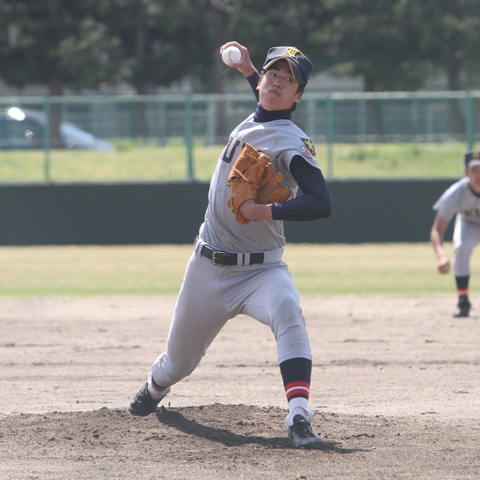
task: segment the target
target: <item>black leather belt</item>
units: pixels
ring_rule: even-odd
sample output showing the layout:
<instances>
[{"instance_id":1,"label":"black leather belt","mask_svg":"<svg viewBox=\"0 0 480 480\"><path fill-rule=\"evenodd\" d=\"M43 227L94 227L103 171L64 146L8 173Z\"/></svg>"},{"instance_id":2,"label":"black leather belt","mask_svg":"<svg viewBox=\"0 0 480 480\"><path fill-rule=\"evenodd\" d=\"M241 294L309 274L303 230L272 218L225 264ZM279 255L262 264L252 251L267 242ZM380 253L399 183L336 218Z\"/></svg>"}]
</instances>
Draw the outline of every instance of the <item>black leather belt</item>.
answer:
<instances>
[{"instance_id":1,"label":"black leather belt","mask_svg":"<svg viewBox=\"0 0 480 480\"><path fill-rule=\"evenodd\" d=\"M249 258L250 256L249 262L245 264L245 254L230 253L228 252L216 250L205 244L200 251L201 255L205 257L210 259L214 265L219 266L231 266L259 264L263 264L264 260L264 253L250 253ZM240 263L238 260L238 256L240 256ZM243 257L243 263L242 260L242 255Z\"/></svg>"}]
</instances>

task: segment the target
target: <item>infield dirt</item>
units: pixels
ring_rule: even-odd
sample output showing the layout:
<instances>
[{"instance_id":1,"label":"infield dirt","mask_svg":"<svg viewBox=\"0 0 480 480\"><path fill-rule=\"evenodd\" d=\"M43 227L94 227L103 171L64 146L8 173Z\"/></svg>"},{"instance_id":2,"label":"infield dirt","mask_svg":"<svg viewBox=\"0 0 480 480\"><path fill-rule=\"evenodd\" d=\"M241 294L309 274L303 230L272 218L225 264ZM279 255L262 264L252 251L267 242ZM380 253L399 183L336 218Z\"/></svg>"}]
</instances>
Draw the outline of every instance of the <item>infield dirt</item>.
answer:
<instances>
[{"instance_id":1,"label":"infield dirt","mask_svg":"<svg viewBox=\"0 0 480 480\"><path fill-rule=\"evenodd\" d=\"M479 479L480 471L480 297L471 297L475 308L468 319L454 319L451 315L455 301L454 295L428 296L302 297L314 359L310 407L315 411L313 429L330 444L326 451L293 450L289 445L284 418L287 412L273 336L268 328L243 315L229 322L211 346L196 372L172 389L158 413L141 419L124 412L131 398L144 381L152 362L164 348L175 299L162 297L124 297L76 299L0 299L0 479L309 479Z\"/></svg>"}]
</instances>

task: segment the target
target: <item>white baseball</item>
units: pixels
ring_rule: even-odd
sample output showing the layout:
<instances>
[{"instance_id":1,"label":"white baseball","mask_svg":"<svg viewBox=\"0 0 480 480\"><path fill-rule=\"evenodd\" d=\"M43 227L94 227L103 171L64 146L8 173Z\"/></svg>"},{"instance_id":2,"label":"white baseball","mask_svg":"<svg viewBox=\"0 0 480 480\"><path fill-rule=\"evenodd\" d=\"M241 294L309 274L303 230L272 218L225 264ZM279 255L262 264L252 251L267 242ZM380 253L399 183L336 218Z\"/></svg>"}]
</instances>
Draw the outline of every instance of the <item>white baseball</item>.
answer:
<instances>
[{"instance_id":1,"label":"white baseball","mask_svg":"<svg viewBox=\"0 0 480 480\"><path fill-rule=\"evenodd\" d=\"M222 59L225 64L229 65L237 63L241 60L242 56L241 52L238 48L234 46L231 46L227 48L222 52Z\"/></svg>"}]
</instances>

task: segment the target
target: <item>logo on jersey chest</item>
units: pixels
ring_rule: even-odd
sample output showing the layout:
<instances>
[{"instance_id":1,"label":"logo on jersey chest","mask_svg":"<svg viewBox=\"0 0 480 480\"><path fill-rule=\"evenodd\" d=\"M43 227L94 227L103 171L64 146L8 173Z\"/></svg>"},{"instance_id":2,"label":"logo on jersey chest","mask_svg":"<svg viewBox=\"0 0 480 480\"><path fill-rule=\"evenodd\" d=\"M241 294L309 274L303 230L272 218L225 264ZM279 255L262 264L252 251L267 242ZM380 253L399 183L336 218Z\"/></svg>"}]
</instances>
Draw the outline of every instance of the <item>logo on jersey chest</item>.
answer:
<instances>
[{"instance_id":1,"label":"logo on jersey chest","mask_svg":"<svg viewBox=\"0 0 480 480\"><path fill-rule=\"evenodd\" d=\"M240 146L241 142L238 138L230 137L228 143L225 148L223 152L221 157L223 162L227 163L227 164L231 163L239 146ZM243 149L243 144L242 147Z\"/></svg>"},{"instance_id":2,"label":"logo on jersey chest","mask_svg":"<svg viewBox=\"0 0 480 480\"><path fill-rule=\"evenodd\" d=\"M246 143L235 137L230 137L228 143L224 149L221 155L221 160L225 163L230 164L235 157L237 152L239 153L244 147ZM259 151L265 153L262 149L256 149Z\"/></svg>"},{"instance_id":3,"label":"logo on jersey chest","mask_svg":"<svg viewBox=\"0 0 480 480\"><path fill-rule=\"evenodd\" d=\"M314 145L312 141L308 138L303 138L301 139L303 143L303 144L301 148L303 152L307 155L312 157L316 157L316 154Z\"/></svg>"}]
</instances>

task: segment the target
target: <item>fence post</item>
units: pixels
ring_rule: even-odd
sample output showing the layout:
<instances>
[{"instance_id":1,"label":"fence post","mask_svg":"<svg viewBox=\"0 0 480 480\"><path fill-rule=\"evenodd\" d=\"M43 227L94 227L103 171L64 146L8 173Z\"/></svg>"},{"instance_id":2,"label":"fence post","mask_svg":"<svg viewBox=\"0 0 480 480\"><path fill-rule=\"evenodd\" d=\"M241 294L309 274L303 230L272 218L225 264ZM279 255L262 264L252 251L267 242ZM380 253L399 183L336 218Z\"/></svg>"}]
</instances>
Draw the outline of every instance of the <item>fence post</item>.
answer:
<instances>
[{"instance_id":1,"label":"fence post","mask_svg":"<svg viewBox=\"0 0 480 480\"><path fill-rule=\"evenodd\" d=\"M327 98L326 113L327 113L326 126L327 153L327 178L333 178L333 152L334 118L333 112L334 108L333 103L333 99L330 93Z\"/></svg>"},{"instance_id":2,"label":"fence post","mask_svg":"<svg viewBox=\"0 0 480 480\"><path fill-rule=\"evenodd\" d=\"M190 94L186 96L185 105L185 140L187 151L187 175L189 180L194 180L193 157L193 136L192 113L192 102Z\"/></svg>"},{"instance_id":3,"label":"fence post","mask_svg":"<svg viewBox=\"0 0 480 480\"><path fill-rule=\"evenodd\" d=\"M212 99L209 99L207 105L206 131L205 145L214 145L215 143L217 128L216 102Z\"/></svg>"},{"instance_id":4,"label":"fence post","mask_svg":"<svg viewBox=\"0 0 480 480\"><path fill-rule=\"evenodd\" d=\"M309 137L315 141L316 133L316 99L309 99L307 103L307 130Z\"/></svg>"},{"instance_id":5,"label":"fence post","mask_svg":"<svg viewBox=\"0 0 480 480\"><path fill-rule=\"evenodd\" d=\"M44 102L45 125L44 130L43 140L44 160L44 180L47 184L51 182L50 173L50 158L51 148L50 150L51 142L51 103L49 97L45 97Z\"/></svg>"},{"instance_id":6,"label":"fence post","mask_svg":"<svg viewBox=\"0 0 480 480\"><path fill-rule=\"evenodd\" d=\"M465 126L466 130L466 134L468 146L468 150L474 149L474 142L473 121L473 117L472 98L471 93L468 91L465 98L466 106Z\"/></svg>"}]
</instances>

